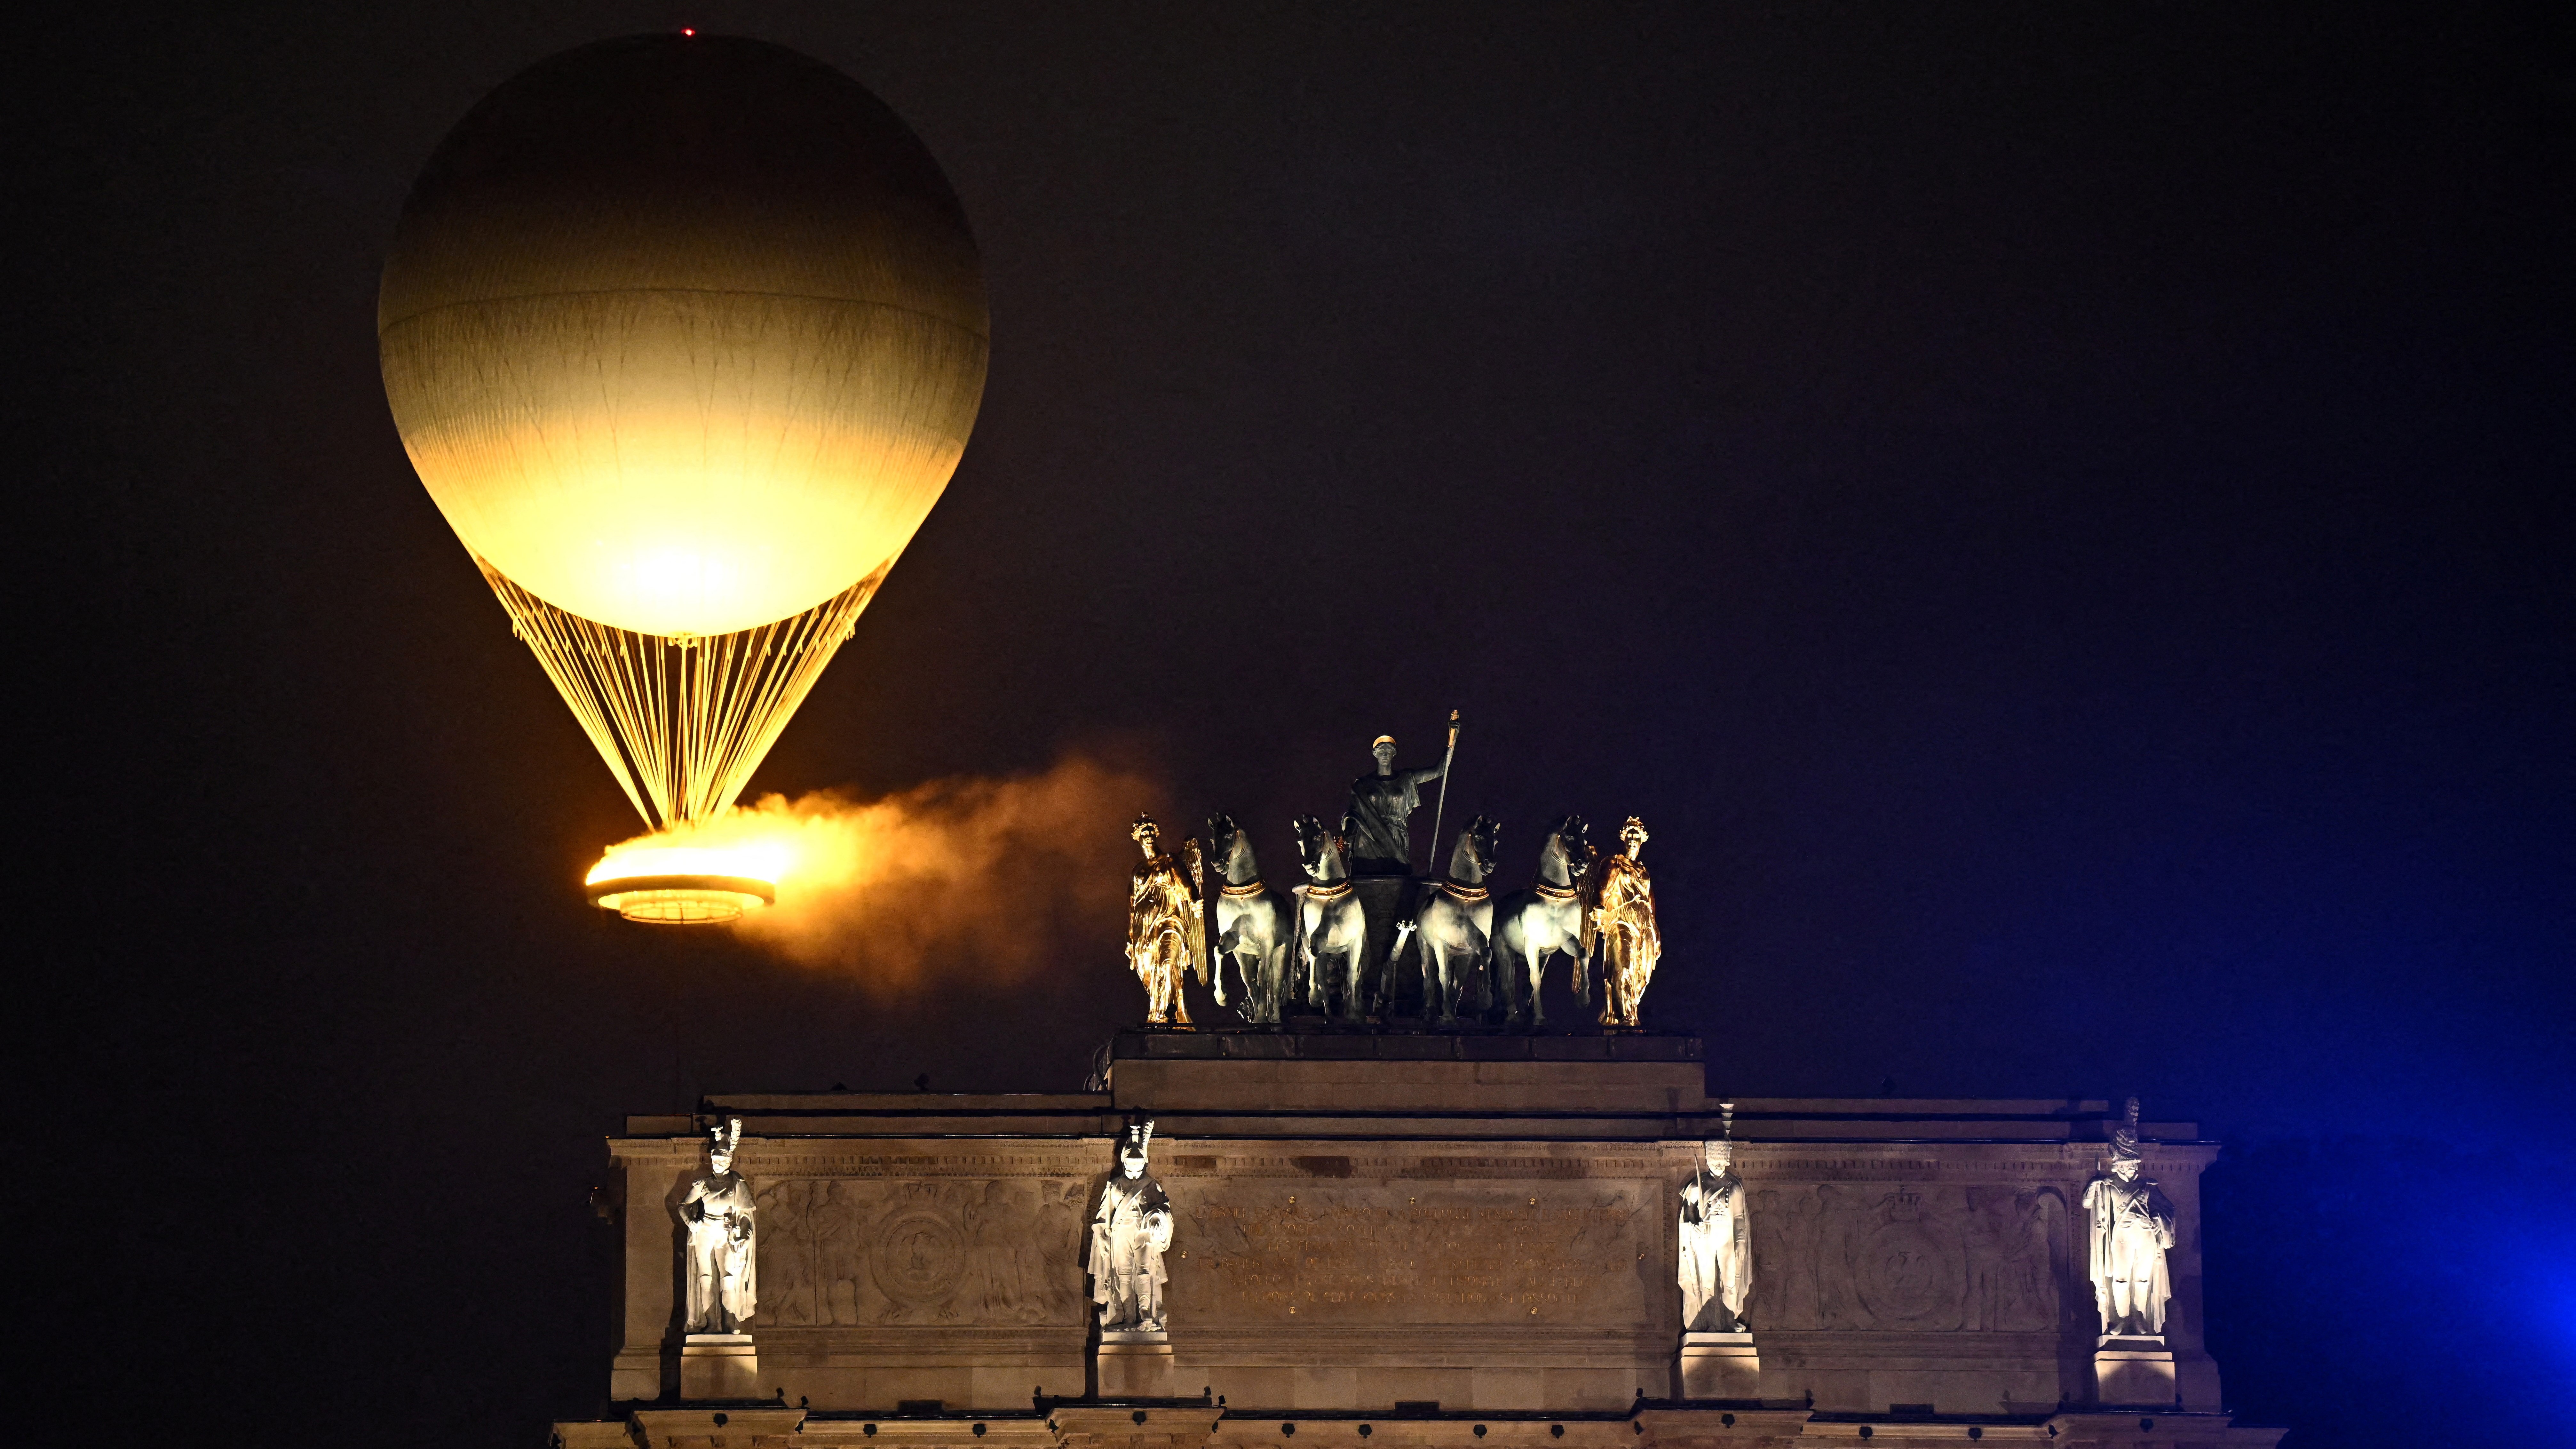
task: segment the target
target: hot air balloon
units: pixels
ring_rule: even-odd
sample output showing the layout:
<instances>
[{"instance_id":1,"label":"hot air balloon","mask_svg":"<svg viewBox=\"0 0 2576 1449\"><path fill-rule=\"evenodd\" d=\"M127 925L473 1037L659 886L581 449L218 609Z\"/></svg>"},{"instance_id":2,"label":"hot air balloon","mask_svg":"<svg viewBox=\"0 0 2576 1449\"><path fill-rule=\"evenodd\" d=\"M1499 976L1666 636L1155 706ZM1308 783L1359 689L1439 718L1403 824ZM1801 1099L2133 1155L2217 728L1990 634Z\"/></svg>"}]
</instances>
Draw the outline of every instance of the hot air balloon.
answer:
<instances>
[{"instance_id":1,"label":"hot air balloon","mask_svg":"<svg viewBox=\"0 0 2576 1449\"><path fill-rule=\"evenodd\" d=\"M543 61L493 90L440 143L407 199L382 277L379 319L381 369L393 417L418 475L647 825L658 832L714 818L729 809L948 483L977 417L990 337L979 258L960 205L931 154L892 111L848 76L791 50L737 37L645 36L592 44ZM759 870L679 853L594 872L592 899L639 920L725 920L772 897Z\"/></svg>"}]
</instances>

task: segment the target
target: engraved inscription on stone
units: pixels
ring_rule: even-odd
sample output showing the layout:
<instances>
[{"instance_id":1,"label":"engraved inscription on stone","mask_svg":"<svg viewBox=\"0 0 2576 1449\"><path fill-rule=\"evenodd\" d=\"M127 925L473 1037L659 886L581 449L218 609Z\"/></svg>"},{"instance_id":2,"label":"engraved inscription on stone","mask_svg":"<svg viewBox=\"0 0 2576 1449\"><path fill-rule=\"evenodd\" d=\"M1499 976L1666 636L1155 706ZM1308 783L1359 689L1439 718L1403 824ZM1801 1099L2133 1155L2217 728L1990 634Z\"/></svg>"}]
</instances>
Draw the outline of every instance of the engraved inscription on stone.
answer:
<instances>
[{"instance_id":1,"label":"engraved inscription on stone","mask_svg":"<svg viewBox=\"0 0 2576 1449\"><path fill-rule=\"evenodd\" d=\"M1169 1184L1190 1245L1189 1273L1174 1273L1171 1291L1178 1313L1192 1321L1329 1325L1443 1324L1650 1326L1662 1297L1649 1297L1649 1282L1668 1289L1671 1267L1660 1229L1660 1183L1363 1179L1336 1175L1322 1178L1237 1180L1177 1179Z\"/></svg>"},{"instance_id":2,"label":"engraved inscription on stone","mask_svg":"<svg viewBox=\"0 0 2576 1449\"><path fill-rule=\"evenodd\" d=\"M911 1181L864 1178L764 1179L756 1197L764 1226L759 1245L763 1291L757 1327L799 1327L928 1324L959 1326L1080 1325L1084 1315L1080 1255L1089 1183L1067 1178Z\"/></svg>"},{"instance_id":3,"label":"engraved inscription on stone","mask_svg":"<svg viewBox=\"0 0 2576 1449\"><path fill-rule=\"evenodd\" d=\"M2065 1202L2056 1189L1863 1183L1759 1185L1753 1192L1754 1297L1746 1317L1759 1328L1933 1332L2040 1332L2058 1329L2069 1242Z\"/></svg>"}]
</instances>

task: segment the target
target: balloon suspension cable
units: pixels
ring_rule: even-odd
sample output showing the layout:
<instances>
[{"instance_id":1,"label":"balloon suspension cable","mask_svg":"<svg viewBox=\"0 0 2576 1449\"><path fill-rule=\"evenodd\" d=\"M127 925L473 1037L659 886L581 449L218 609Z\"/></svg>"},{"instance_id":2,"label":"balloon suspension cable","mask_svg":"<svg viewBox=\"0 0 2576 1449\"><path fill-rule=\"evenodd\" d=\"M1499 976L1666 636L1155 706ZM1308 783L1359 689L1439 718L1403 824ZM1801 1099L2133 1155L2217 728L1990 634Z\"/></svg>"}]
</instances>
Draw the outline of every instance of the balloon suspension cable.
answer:
<instances>
[{"instance_id":1,"label":"balloon suspension cable","mask_svg":"<svg viewBox=\"0 0 2576 1449\"><path fill-rule=\"evenodd\" d=\"M529 646L648 826L657 831L719 815L732 806L828 662L847 639L892 562L820 605L769 624L725 634L662 636L623 630L563 611L530 593L478 557L477 563L512 619L513 632Z\"/></svg>"}]
</instances>

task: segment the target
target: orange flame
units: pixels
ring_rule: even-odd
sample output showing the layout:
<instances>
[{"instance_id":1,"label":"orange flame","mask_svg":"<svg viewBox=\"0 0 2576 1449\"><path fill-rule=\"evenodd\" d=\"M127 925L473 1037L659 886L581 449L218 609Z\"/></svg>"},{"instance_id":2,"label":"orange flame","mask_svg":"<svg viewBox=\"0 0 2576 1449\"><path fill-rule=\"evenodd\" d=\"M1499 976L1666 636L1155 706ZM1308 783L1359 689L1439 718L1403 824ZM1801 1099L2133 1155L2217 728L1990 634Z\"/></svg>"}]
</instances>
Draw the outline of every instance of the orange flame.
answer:
<instances>
[{"instance_id":1,"label":"orange flame","mask_svg":"<svg viewBox=\"0 0 2576 1449\"><path fill-rule=\"evenodd\" d=\"M775 794L685 829L642 836L612 847L590 876L589 885L687 874L774 882L775 906L740 909L737 934L800 965L853 973L870 984L902 989L945 967L971 968L987 984L1092 955L1114 969L1133 850L1126 828L1138 811L1160 807L1165 789L1138 773L1075 755L1038 774L1000 779L950 778L870 801L826 790L790 800Z\"/></svg>"}]
</instances>

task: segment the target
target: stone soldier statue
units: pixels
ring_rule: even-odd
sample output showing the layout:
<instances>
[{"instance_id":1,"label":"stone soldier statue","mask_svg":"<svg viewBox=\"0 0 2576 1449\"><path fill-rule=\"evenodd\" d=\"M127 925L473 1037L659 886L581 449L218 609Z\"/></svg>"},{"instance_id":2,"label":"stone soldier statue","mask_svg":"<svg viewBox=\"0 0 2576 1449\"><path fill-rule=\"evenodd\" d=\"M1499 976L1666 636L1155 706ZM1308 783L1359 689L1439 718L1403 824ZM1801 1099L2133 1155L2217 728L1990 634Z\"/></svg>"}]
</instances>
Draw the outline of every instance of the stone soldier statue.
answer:
<instances>
[{"instance_id":1,"label":"stone soldier statue","mask_svg":"<svg viewBox=\"0 0 2576 1449\"><path fill-rule=\"evenodd\" d=\"M2171 1289L2165 1252L2176 1243L2177 1210L2152 1179L2142 1175L2138 1098L2127 1099L2124 1122L2114 1128L2104 1168L2087 1183L2081 1202L2090 1215L2090 1271L2104 1336L2161 1336Z\"/></svg>"},{"instance_id":2,"label":"stone soldier statue","mask_svg":"<svg viewBox=\"0 0 2576 1449\"><path fill-rule=\"evenodd\" d=\"M1685 1332L1738 1332L1744 1329L1740 1315L1749 1296L1751 1255L1746 1189L1731 1167L1732 1142L1724 1137L1704 1142L1702 1164L1680 1190L1679 1281L1683 1296L1683 1325ZM1721 1109L1731 1118L1731 1106Z\"/></svg>"},{"instance_id":3,"label":"stone soldier statue","mask_svg":"<svg viewBox=\"0 0 2576 1449\"><path fill-rule=\"evenodd\" d=\"M1128 962L1148 991L1148 1023L1191 1025L1182 991L1184 974L1194 972L1207 979L1204 911L1201 902L1202 863L1197 840L1184 841L1176 857L1159 851L1159 828L1149 816L1140 815L1130 830L1145 857L1132 873L1129 933L1127 943Z\"/></svg>"},{"instance_id":4,"label":"stone soldier statue","mask_svg":"<svg viewBox=\"0 0 2576 1449\"><path fill-rule=\"evenodd\" d=\"M741 1133L739 1117L711 1130L709 1170L693 1179L678 1210L686 1232L687 1332L726 1335L745 1332L756 1307L755 1205L750 1183L731 1169Z\"/></svg>"},{"instance_id":5,"label":"stone soldier statue","mask_svg":"<svg viewBox=\"0 0 2576 1449\"><path fill-rule=\"evenodd\" d=\"M1375 772L1357 778L1352 784L1344 826L1354 874L1411 874L1409 816L1420 807L1419 788L1442 778L1446 767L1395 770L1396 743L1391 736L1379 736L1372 744Z\"/></svg>"},{"instance_id":6,"label":"stone soldier statue","mask_svg":"<svg viewBox=\"0 0 2576 1449\"><path fill-rule=\"evenodd\" d=\"M1648 835L1639 818L1630 816L1618 834L1624 848L1607 862L1600 880L1599 904L1590 914L1603 964L1603 1002L1600 1020L1604 1025L1637 1027L1642 998L1659 961L1661 948L1649 875L1640 858Z\"/></svg>"},{"instance_id":7,"label":"stone soldier statue","mask_svg":"<svg viewBox=\"0 0 2576 1449\"><path fill-rule=\"evenodd\" d=\"M1168 1278L1161 1259L1173 1240L1173 1215L1163 1187L1145 1174L1153 1124L1150 1120L1129 1125L1120 1147L1119 1172L1107 1182L1091 1226L1089 1261L1094 1281L1093 1296L1104 1332L1166 1332L1163 1287Z\"/></svg>"}]
</instances>

